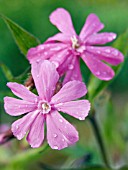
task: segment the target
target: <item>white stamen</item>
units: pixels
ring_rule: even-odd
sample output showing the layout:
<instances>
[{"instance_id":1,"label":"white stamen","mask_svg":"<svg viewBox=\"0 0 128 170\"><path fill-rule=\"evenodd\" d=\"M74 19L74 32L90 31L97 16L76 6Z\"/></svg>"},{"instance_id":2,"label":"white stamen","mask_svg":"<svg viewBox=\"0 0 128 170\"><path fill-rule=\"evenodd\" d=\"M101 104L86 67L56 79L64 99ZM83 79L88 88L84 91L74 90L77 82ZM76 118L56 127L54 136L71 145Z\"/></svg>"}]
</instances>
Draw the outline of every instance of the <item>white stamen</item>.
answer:
<instances>
[{"instance_id":1,"label":"white stamen","mask_svg":"<svg viewBox=\"0 0 128 170\"><path fill-rule=\"evenodd\" d=\"M42 106L42 113L45 114L49 113L51 110L51 106L47 103L43 103Z\"/></svg>"},{"instance_id":2,"label":"white stamen","mask_svg":"<svg viewBox=\"0 0 128 170\"><path fill-rule=\"evenodd\" d=\"M71 36L72 48L75 49L76 49L80 47L80 45L77 38L75 37L77 36L73 36L72 38Z\"/></svg>"}]
</instances>

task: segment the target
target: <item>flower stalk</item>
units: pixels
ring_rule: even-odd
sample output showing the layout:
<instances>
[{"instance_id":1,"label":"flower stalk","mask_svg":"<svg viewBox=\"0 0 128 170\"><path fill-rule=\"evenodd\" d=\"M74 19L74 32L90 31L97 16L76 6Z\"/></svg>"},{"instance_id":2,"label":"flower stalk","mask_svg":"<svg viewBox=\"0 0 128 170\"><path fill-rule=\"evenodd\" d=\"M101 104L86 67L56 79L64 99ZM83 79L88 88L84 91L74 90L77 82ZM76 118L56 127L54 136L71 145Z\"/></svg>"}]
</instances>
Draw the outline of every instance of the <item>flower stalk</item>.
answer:
<instances>
[{"instance_id":1,"label":"flower stalk","mask_svg":"<svg viewBox=\"0 0 128 170\"><path fill-rule=\"evenodd\" d=\"M95 110L93 110L91 116L89 116L89 119L91 123L93 130L94 133L98 144L99 146L100 151L102 156L102 158L106 166L106 167L110 168L110 167L107 155L106 150L103 139L101 133L98 123L96 119L95 112Z\"/></svg>"}]
</instances>

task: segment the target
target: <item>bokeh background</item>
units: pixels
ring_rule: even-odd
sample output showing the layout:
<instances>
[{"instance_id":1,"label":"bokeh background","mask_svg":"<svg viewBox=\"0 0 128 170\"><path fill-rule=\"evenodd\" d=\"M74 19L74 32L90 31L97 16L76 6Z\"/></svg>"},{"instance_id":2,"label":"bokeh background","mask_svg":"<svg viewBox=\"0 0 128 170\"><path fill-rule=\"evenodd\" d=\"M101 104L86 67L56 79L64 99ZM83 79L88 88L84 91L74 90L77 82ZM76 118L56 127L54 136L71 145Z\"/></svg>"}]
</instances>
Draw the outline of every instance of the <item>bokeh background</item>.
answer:
<instances>
[{"instance_id":1,"label":"bokeh background","mask_svg":"<svg viewBox=\"0 0 128 170\"><path fill-rule=\"evenodd\" d=\"M77 33L79 33L83 25L88 14L93 13L97 14L101 20L105 25L104 31L117 33L118 37L120 36L128 30L128 0L58 0L0 0L0 13L4 14L40 39L42 43L50 36L53 35L59 31L49 22L49 16L52 11L59 7L67 9L70 13ZM125 62L121 71L117 77L113 81L96 104L97 110L97 116L105 142L105 143L111 164L116 167L124 164L128 162L128 91L128 60L126 54L125 58ZM81 122L69 117L67 118L76 125L80 135L80 141L74 146L60 151L56 151L49 149L38 159L32 162L28 163L28 167L34 170L41 169L44 165L41 163L49 164L54 167L58 166L67 167L71 165L76 168L81 161L84 165L91 164L98 164L102 163L101 157L91 126L88 121L83 121ZM0 63L6 64L12 72L15 77L19 75L30 65L26 59L20 52L12 37L12 36L2 19L0 19ZM7 164L9 157L22 152L25 141L19 142L14 140L8 144L10 145L0 146L0 166ZM1 69L0 70L0 124L7 124L8 127L11 123L15 119L5 113L3 107L3 96L11 94L6 86L7 81ZM88 84L90 73L86 66L82 64L82 71L85 82ZM128 44L125 46L128 47Z\"/></svg>"}]
</instances>

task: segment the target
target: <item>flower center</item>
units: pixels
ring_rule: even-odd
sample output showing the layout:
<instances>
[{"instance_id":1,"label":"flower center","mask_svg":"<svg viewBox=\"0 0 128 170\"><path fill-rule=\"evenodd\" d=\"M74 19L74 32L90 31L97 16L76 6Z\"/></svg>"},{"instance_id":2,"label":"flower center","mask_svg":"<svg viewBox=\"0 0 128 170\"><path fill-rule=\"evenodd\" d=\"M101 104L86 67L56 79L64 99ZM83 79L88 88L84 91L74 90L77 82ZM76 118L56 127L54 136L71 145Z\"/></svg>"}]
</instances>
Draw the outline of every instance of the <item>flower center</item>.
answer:
<instances>
[{"instance_id":1,"label":"flower center","mask_svg":"<svg viewBox=\"0 0 128 170\"><path fill-rule=\"evenodd\" d=\"M39 101L38 106L39 111L40 110L42 114L46 114L50 112L51 110L51 105L46 102L42 101Z\"/></svg>"},{"instance_id":2,"label":"flower center","mask_svg":"<svg viewBox=\"0 0 128 170\"><path fill-rule=\"evenodd\" d=\"M78 39L77 40L76 36L72 36L74 37L71 37L72 47L74 49L76 49L80 47L80 45Z\"/></svg>"},{"instance_id":3,"label":"flower center","mask_svg":"<svg viewBox=\"0 0 128 170\"><path fill-rule=\"evenodd\" d=\"M43 103L42 106L42 113L45 114L49 113L51 110L51 106L47 103Z\"/></svg>"}]
</instances>

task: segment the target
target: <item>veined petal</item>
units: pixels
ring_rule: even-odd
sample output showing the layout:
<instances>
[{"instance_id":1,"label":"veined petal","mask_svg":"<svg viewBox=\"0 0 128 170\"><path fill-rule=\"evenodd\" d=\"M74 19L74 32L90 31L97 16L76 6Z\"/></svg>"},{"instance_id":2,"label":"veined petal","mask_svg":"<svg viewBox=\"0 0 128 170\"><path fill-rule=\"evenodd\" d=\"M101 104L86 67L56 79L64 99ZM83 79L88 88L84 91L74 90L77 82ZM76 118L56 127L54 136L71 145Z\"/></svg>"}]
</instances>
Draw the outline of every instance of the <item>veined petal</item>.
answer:
<instances>
[{"instance_id":1,"label":"veined petal","mask_svg":"<svg viewBox=\"0 0 128 170\"><path fill-rule=\"evenodd\" d=\"M55 88L57 82L59 78L59 75L56 70L55 65L50 62L51 61L45 60L41 63L40 70L38 74L37 73L36 68L36 64L32 64L32 75L34 79L35 83L39 96L43 99L47 101L50 101L52 95L53 95Z\"/></svg>"},{"instance_id":2,"label":"veined petal","mask_svg":"<svg viewBox=\"0 0 128 170\"><path fill-rule=\"evenodd\" d=\"M122 62L123 62L124 58L123 54L121 52L114 48L108 46L104 47L95 47L87 46L86 50L90 53L91 53L95 56L96 56L97 59L106 61L107 62L113 65L117 65Z\"/></svg>"},{"instance_id":3,"label":"veined petal","mask_svg":"<svg viewBox=\"0 0 128 170\"><path fill-rule=\"evenodd\" d=\"M36 117L34 121L31 125L29 133L27 137L27 139L28 143L32 146L30 147L36 148L40 146L41 146L42 143L44 139L44 118L43 114L39 113L37 117Z\"/></svg>"},{"instance_id":4,"label":"veined petal","mask_svg":"<svg viewBox=\"0 0 128 170\"><path fill-rule=\"evenodd\" d=\"M59 33L47 39L46 43L49 42L47 43L54 42L58 42L56 41L66 43L70 43L71 39L70 41L70 37L62 33Z\"/></svg>"},{"instance_id":5,"label":"veined petal","mask_svg":"<svg viewBox=\"0 0 128 170\"><path fill-rule=\"evenodd\" d=\"M71 61L73 62L68 65L68 69L66 73L66 75L64 79L63 84L67 83L68 81L75 80L82 81L82 77L80 68L79 59L79 58L74 56L73 60Z\"/></svg>"},{"instance_id":6,"label":"veined petal","mask_svg":"<svg viewBox=\"0 0 128 170\"><path fill-rule=\"evenodd\" d=\"M105 32L103 33L93 34L87 38L86 44L87 43L89 45L100 45L105 44L112 41L116 38L116 34L114 33L109 33Z\"/></svg>"},{"instance_id":7,"label":"veined petal","mask_svg":"<svg viewBox=\"0 0 128 170\"><path fill-rule=\"evenodd\" d=\"M54 52L56 53L52 56L51 57L49 60L50 61L54 64L55 64L56 68L58 68L62 63L65 64L64 62L67 57L67 53L68 49L65 49L59 52Z\"/></svg>"},{"instance_id":8,"label":"veined petal","mask_svg":"<svg viewBox=\"0 0 128 170\"><path fill-rule=\"evenodd\" d=\"M72 101L64 103L56 104L55 107L59 110L57 111L61 111L70 115L80 120L84 120L85 118L86 116L87 118L90 108L90 104L88 100L80 100L78 101Z\"/></svg>"},{"instance_id":9,"label":"veined petal","mask_svg":"<svg viewBox=\"0 0 128 170\"><path fill-rule=\"evenodd\" d=\"M14 116L18 116L31 111L35 110L37 106L37 104L35 104L22 100L17 99L10 97L5 97L4 100L4 107L6 112L10 115Z\"/></svg>"},{"instance_id":10,"label":"veined petal","mask_svg":"<svg viewBox=\"0 0 128 170\"><path fill-rule=\"evenodd\" d=\"M47 138L48 142L52 149L56 149L60 150L73 144L77 142L79 138L78 135L78 133L75 128L56 111L52 112L51 114L47 115L46 119L47 127Z\"/></svg>"},{"instance_id":11,"label":"veined petal","mask_svg":"<svg viewBox=\"0 0 128 170\"><path fill-rule=\"evenodd\" d=\"M57 9L53 12L52 13L50 16L50 20L52 24L56 26L61 32L69 36L77 35L76 34L74 30L74 26L73 28L72 21L70 15L66 10L62 8L59 8Z\"/></svg>"},{"instance_id":12,"label":"veined petal","mask_svg":"<svg viewBox=\"0 0 128 170\"><path fill-rule=\"evenodd\" d=\"M83 53L82 58L86 64L89 68L92 73L98 78L102 80L107 80L105 81L111 80L114 76L114 72L111 67L108 66L102 62L92 55L88 53L85 54L84 55Z\"/></svg>"},{"instance_id":13,"label":"veined petal","mask_svg":"<svg viewBox=\"0 0 128 170\"><path fill-rule=\"evenodd\" d=\"M57 70L60 76L61 76L68 71L68 67L71 63L73 59L74 55L69 51L67 51L64 62L57 68Z\"/></svg>"},{"instance_id":14,"label":"veined petal","mask_svg":"<svg viewBox=\"0 0 128 170\"><path fill-rule=\"evenodd\" d=\"M80 39L83 41L87 40L85 39L87 38L91 35L98 32L102 29L104 28L104 24L101 23L98 17L94 14L90 14L87 18L85 23L80 33Z\"/></svg>"},{"instance_id":15,"label":"veined petal","mask_svg":"<svg viewBox=\"0 0 128 170\"><path fill-rule=\"evenodd\" d=\"M31 64L34 62L40 62L40 61L48 59L57 52L61 50L62 50L67 47L67 45L62 43L57 42L59 43L57 43L53 42L55 43L50 42L46 42L43 44L41 44L34 48L30 48L28 51L27 56L28 59Z\"/></svg>"},{"instance_id":16,"label":"veined petal","mask_svg":"<svg viewBox=\"0 0 128 170\"><path fill-rule=\"evenodd\" d=\"M14 94L20 98L23 98L21 99L25 100L29 102L36 103L38 100L38 96L33 93L26 88L26 87L22 85L17 83L16 83L11 82L7 83L7 85L11 90Z\"/></svg>"},{"instance_id":17,"label":"veined petal","mask_svg":"<svg viewBox=\"0 0 128 170\"><path fill-rule=\"evenodd\" d=\"M61 88L59 92L52 97L51 103L55 103L54 104L66 102L77 99L83 96L87 93L87 90L85 84L82 82L74 80L75 81L71 81L67 83Z\"/></svg>"},{"instance_id":18,"label":"veined petal","mask_svg":"<svg viewBox=\"0 0 128 170\"><path fill-rule=\"evenodd\" d=\"M13 133L14 136L17 137L18 140L21 140L26 134L29 130L31 125L35 119L38 114L38 112L36 111L32 112L31 112L26 115L20 119L19 119L12 124L12 128L11 129Z\"/></svg>"}]
</instances>

